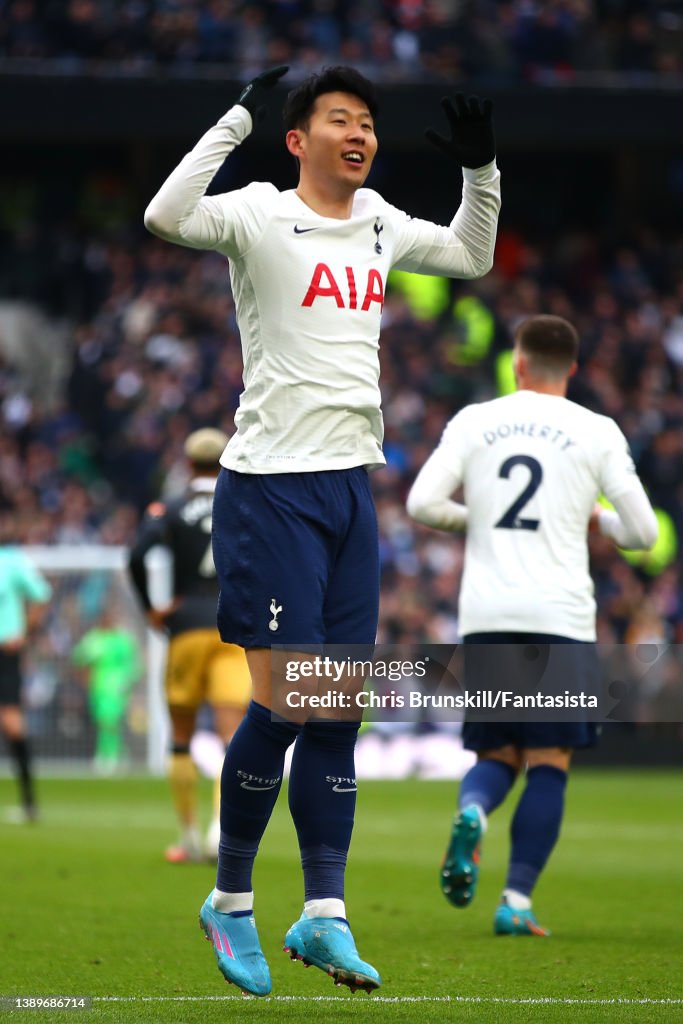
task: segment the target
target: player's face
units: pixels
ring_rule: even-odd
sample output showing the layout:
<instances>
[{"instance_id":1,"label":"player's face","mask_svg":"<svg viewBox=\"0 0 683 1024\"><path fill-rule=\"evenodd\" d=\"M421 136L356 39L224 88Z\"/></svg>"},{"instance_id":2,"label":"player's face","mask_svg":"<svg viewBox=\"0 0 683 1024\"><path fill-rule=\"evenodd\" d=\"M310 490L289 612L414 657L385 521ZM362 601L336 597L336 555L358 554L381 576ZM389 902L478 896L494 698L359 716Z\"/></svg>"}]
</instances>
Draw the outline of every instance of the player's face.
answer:
<instances>
[{"instance_id":1,"label":"player's face","mask_svg":"<svg viewBox=\"0 0 683 1024\"><path fill-rule=\"evenodd\" d=\"M307 131L299 130L289 134L297 136L298 152L290 145L290 149L299 157L302 173L318 179L323 178L354 191L363 185L369 173L378 145L372 118L364 102L354 95L341 92L330 92L317 98Z\"/></svg>"}]
</instances>

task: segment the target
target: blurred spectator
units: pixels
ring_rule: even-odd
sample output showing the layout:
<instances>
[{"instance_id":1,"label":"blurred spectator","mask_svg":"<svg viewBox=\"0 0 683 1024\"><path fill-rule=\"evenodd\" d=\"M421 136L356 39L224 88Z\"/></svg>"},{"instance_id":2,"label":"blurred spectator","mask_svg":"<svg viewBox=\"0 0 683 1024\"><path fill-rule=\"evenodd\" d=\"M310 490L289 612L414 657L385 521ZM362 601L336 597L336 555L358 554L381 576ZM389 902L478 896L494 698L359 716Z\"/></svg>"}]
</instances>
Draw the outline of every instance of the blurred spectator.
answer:
<instances>
[{"instance_id":1,"label":"blurred spectator","mask_svg":"<svg viewBox=\"0 0 683 1024\"><path fill-rule=\"evenodd\" d=\"M0 58L22 62L22 70L50 59L54 70L88 73L104 61L115 74L170 72L217 73L248 78L267 64L291 63L293 77L302 77L311 66L342 60L360 67L371 64L374 76L389 81L458 81L463 78L500 84L523 81L542 86L578 82L583 75L606 81L616 74L634 82L660 75L679 78L683 73L683 16L676 0L657 3L635 0L627 5L595 0L350 0L177 0L126 0L98 3L93 0L9 0L0 6Z\"/></svg>"}]
</instances>

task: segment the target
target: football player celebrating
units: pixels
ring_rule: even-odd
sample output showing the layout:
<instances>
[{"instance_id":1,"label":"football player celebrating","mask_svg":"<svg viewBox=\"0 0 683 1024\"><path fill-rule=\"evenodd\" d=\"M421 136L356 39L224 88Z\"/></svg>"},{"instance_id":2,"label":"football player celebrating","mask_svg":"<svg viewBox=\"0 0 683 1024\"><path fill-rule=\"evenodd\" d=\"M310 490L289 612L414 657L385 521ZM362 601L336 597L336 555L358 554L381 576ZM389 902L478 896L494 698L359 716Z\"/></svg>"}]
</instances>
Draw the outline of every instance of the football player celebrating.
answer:
<instances>
[{"instance_id":1,"label":"football player celebrating","mask_svg":"<svg viewBox=\"0 0 683 1024\"><path fill-rule=\"evenodd\" d=\"M408 497L408 514L425 525L444 530L466 530L465 562L459 602L459 625L464 644L466 687L499 686L512 677L523 693L524 681L536 684L539 670L527 658L530 646L541 645L549 672L573 686L582 679L588 686L597 678L595 604L588 566L588 531L596 528L624 548L648 548L656 541L657 520L634 468L625 437L612 419L589 411L566 399L568 380L575 371L579 337L571 324L557 316L534 316L516 330L513 361L517 393L463 408L447 425L440 444L419 473ZM457 813L441 874L441 888L449 901L460 908L471 903L477 882L479 845L488 815L504 800L520 770L526 769L526 783L511 824L511 850L506 886L493 922L496 934L547 935L531 911L531 893L560 833L566 783L573 749L594 744L597 727L589 722L466 722L463 731L464 746L477 752L478 761L462 780ZM601 492L614 504L616 512L595 505ZM466 504L450 499L462 484Z\"/></svg>"},{"instance_id":2,"label":"football player celebrating","mask_svg":"<svg viewBox=\"0 0 683 1024\"><path fill-rule=\"evenodd\" d=\"M479 278L491 268L500 198L490 103L460 96L443 102L451 130L448 139L430 130L427 137L463 170L462 203L448 227L410 217L364 186L377 151L375 92L371 83L351 67L328 68L308 78L288 95L285 110L286 145L299 167L298 187L282 192L266 181L210 198L204 193L222 162L251 132L257 113L287 67L265 71L246 87L236 103L203 137L162 186L145 213L146 227L171 242L220 252L228 258L243 352L244 382L234 434L223 455L214 509L214 554L221 587L218 618L222 639L245 647L253 681L253 700L227 754L222 776L221 839L216 887L200 910L203 927L212 939L222 974L248 992L263 996L271 990L270 972L261 951L253 917L252 866L281 785L286 748L295 741L288 798L299 841L305 888L304 912L284 940L292 956L325 970L339 983L371 990L381 984L377 970L358 956L344 905L344 875L355 809L354 747L360 722L317 717L299 725L272 714L271 645L284 645L296 652L317 644L374 644L379 595L377 524L366 470L383 464L378 343L386 279L391 268L463 278Z\"/></svg>"}]
</instances>

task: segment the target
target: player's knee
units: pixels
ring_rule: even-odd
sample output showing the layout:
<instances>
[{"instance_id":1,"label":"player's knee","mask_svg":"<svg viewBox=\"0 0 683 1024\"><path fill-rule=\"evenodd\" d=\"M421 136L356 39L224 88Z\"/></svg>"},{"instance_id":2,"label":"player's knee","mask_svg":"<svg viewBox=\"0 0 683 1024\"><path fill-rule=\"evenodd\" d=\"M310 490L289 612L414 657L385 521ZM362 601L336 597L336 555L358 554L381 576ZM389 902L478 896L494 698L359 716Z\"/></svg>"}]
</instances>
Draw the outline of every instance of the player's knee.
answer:
<instances>
[{"instance_id":1,"label":"player's knee","mask_svg":"<svg viewBox=\"0 0 683 1024\"><path fill-rule=\"evenodd\" d=\"M478 753L478 761L489 760L498 761L508 766L518 775L523 765L522 751L511 745L503 747L489 750L483 750Z\"/></svg>"},{"instance_id":2,"label":"player's knee","mask_svg":"<svg viewBox=\"0 0 683 1024\"><path fill-rule=\"evenodd\" d=\"M570 767L572 752L571 748L557 748L535 748L524 750L524 759L528 770L542 766L550 766L564 772L568 772Z\"/></svg>"},{"instance_id":3,"label":"player's knee","mask_svg":"<svg viewBox=\"0 0 683 1024\"><path fill-rule=\"evenodd\" d=\"M213 705L215 728L222 741L227 745L239 726L245 714L246 708L241 706L223 705Z\"/></svg>"},{"instance_id":4,"label":"player's knee","mask_svg":"<svg viewBox=\"0 0 683 1024\"><path fill-rule=\"evenodd\" d=\"M25 725L22 711L19 707L11 705L0 706L0 727L9 740L21 739L25 734Z\"/></svg>"}]
</instances>

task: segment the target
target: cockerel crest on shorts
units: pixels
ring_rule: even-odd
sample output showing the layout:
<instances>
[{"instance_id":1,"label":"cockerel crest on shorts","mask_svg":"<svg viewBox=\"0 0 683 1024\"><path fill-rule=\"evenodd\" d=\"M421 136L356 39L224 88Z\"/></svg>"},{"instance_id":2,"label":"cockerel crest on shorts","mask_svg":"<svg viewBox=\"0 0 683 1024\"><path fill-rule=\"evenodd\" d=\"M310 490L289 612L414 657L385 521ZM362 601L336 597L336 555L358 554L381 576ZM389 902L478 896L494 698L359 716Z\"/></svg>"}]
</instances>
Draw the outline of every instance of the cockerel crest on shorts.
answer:
<instances>
[{"instance_id":1,"label":"cockerel crest on shorts","mask_svg":"<svg viewBox=\"0 0 683 1024\"><path fill-rule=\"evenodd\" d=\"M274 632L279 628L279 624L277 620L278 615L282 612L283 606L277 604L276 598L272 598L269 610L273 616L269 624L269 629Z\"/></svg>"}]
</instances>

